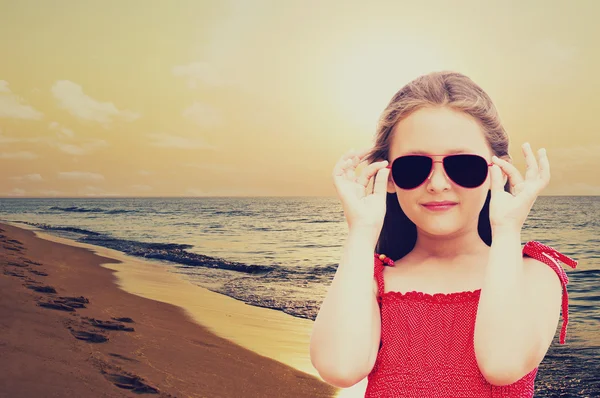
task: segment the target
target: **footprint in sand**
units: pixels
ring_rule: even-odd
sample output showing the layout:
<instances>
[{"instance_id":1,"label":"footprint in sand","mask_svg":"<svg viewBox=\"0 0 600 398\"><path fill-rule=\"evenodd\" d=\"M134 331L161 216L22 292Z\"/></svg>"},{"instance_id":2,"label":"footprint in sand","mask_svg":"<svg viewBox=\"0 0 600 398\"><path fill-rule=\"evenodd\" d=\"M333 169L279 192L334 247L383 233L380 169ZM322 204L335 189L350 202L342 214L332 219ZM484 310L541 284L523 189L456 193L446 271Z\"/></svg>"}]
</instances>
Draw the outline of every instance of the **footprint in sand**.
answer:
<instances>
[{"instance_id":1,"label":"footprint in sand","mask_svg":"<svg viewBox=\"0 0 600 398\"><path fill-rule=\"evenodd\" d=\"M85 304L89 303L88 299L82 296L76 297L61 296L56 299L51 299L47 301L39 301L38 305L42 307L72 312L75 311L75 308L86 308Z\"/></svg>"},{"instance_id":2,"label":"footprint in sand","mask_svg":"<svg viewBox=\"0 0 600 398\"><path fill-rule=\"evenodd\" d=\"M135 393L147 393L158 394L159 390L145 383L142 378L136 375L130 374L125 372L115 373L107 373L107 372L103 375L116 386L124 389L128 389Z\"/></svg>"},{"instance_id":3,"label":"footprint in sand","mask_svg":"<svg viewBox=\"0 0 600 398\"><path fill-rule=\"evenodd\" d=\"M6 242L13 243L11 244L16 245L23 246L23 243L17 240L14 239L10 239L5 241Z\"/></svg>"},{"instance_id":4,"label":"footprint in sand","mask_svg":"<svg viewBox=\"0 0 600 398\"><path fill-rule=\"evenodd\" d=\"M96 329L97 328L119 331L134 331L134 329L117 322L96 320L97 319L86 317L82 317L79 322L72 319L67 319L64 321L73 336L81 340L82 340L94 343L100 343L107 342L109 339L107 335ZM46 305L64 306L65 304L57 303L42 303ZM72 299L82 299L88 302L84 297L76 298L69 298ZM68 311L74 311L72 307L65 306L72 309L65 309ZM75 301L75 303L83 305L83 303Z\"/></svg>"},{"instance_id":5,"label":"footprint in sand","mask_svg":"<svg viewBox=\"0 0 600 398\"><path fill-rule=\"evenodd\" d=\"M137 359L131 358L128 357L117 353L109 353L108 355L112 356L113 357L128 361L133 362L139 362Z\"/></svg>"},{"instance_id":6,"label":"footprint in sand","mask_svg":"<svg viewBox=\"0 0 600 398\"><path fill-rule=\"evenodd\" d=\"M10 261L6 263L8 264L7 265L18 267L25 268L29 267L27 265L27 264L18 263Z\"/></svg>"},{"instance_id":7,"label":"footprint in sand","mask_svg":"<svg viewBox=\"0 0 600 398\"><path fill-rule=\"evenodd\" d=\"M21 278L27 278L25 277L27 276L22 273L16 271L4 270L4 274L7 275L13 276Z\"/></svg>"},{"instance_id":8,"label":"footprint in sand","mask_svg":"<svg viewBox=\"0 0 600 398\"><path fill-rule=\"evenodd\" d=\"M33 290L37 292L44 293L57 293L54 287L50 286L42 286L31 284L27 284L26 287Z\"/></svg>"},{"instance_id":9,"label":"footprint in sand","mask_svg":"<svg viewBox=\"0 0 600 398\"><path fill-rule=\"evenodd\" d=\"M48 276L48 273L47 273L40 271L28 269L29 272L40 276Z\"/></svg>"},{"instance_id":10,"label":"footprint in sand","mask_svg":"<svg viewBox=\"0 0 600 398\"><path fill-rule=\"evenodd\" d=\"M67 305L61 303L57 303L53 301L49 302L38 302L38 306L40 306L46 308L54 309L64 311L70 312L74 312L76 310L75 309Z\"/></svg>"},{"instance_id":11,"label":"footprint in sand","mask_svg":"<svg viewBox=\"0 0 600 398\"><path fill-rule=\"evenodd\" d=\"M63 302L73 307L78 308L86 308L85 304L89 304L89 299L83 296L76 297L64 296L59 296L58 300Z\"/></svg>"},{"instance_id":12,"label":"footprint in sand","mask_svg":"<svg viewBox=\"0 0 600 398\"><path fill-rule=\"evenodd\" d=\"M103 343L108 341L109 339L107 335L103 333L98 331L86 324L72 319L65 319L64 323L74 337L78 339L86 341L92 343Z\"/></svg>"},{"instance_id":13,"label":"footprint in sand","mask_svg":"<svg viewBox=\"0 0 600 398\"><path fill-rule=\"evenodd\" d=\"M130 331L131 333L135 329L131 327L126 327L124 324L116 322L110 321L105 321L99 320L92 318L87 317L83 317L84 321L93 326L105 329L113 330L118 331Z\"/></svg>"},{"instance_id":14,"label":"footprint in sand","mask_svg":"<svg viewBox=\"0 0 600 398\"><path fill-rule=\"evenodd\" d=\"M112 319L117 321L129 323L134 323L133 319L132 319L128 317L122 317L118 318L116 317L112 317Z\"/></svg>"},{"instance_id":15,"label":"footprint in sand","mask_svg":"<svg viewBox=\"0 0 600 398\"><path fill-rule=\"evenodd\" d=\"M124 370L121 366L113 364L102 358L96 357L90 358L90 359L94 365L98 368L101 374L109 381L119 388L130 390L134 393L139 394L160 394L159 397L170 398L175 398L171 394L162 392L157 388L152 386L139 376ZM121 358L130 359L119 354L109 353L110 356Z\"/></svg>"},{"instance_id":16,"label":"footprint in sand","mask_svg":"<svg viewBox=\"0 0 600 398\"><path fill-rule=\"evenodd\" d=\"M103 343L109 340L107 336L103 334L95 332L91 332L80 330L71 330L72 335L78 339L93 343Z\"/></svg>"},{"instance_id":17,"label":"footprint in sand","mask_svg":"<svg viewBox=\"0 0 600 398\"><path fill-rule=\"evenodd\" d=\"M6 244L2 246L4 249L19 252L21 252L22 248L23 247L17 247L13 245L6 245Z\"/></svg>"}]
</instances>

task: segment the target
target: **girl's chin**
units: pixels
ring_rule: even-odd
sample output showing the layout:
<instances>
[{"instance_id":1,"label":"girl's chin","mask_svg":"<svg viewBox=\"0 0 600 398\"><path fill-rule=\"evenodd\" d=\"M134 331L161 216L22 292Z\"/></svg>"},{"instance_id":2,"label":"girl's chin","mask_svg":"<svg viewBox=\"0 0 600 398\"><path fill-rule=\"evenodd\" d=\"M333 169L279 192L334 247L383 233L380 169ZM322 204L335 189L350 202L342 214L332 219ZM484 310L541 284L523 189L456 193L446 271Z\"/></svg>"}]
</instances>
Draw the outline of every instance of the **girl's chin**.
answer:
<instances>
[{"instance_id":1,"label":"girl's chin","mask_svg":"<svg viewBox=\"0 0 600 398\"><path fill-rule=\"evenodd\" d=\"M435 235L440 236L449 235L455 232L461 228L457 223L453 222L441 222L441 220L437 222L429 222L422 225L421 229L425 232L431 235Z\"/></svg>"}]
</instances>

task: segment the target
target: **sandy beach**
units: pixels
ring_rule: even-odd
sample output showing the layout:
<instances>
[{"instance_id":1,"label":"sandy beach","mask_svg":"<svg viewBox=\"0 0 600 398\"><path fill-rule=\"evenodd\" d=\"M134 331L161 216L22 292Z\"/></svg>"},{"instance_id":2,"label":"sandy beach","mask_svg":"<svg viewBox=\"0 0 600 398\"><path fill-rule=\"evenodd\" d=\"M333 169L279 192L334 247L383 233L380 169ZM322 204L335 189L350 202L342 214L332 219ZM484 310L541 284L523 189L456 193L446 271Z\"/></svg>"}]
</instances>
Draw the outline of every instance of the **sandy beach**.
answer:
<instances>
[{"instance_id":1,"label":"sandy beach","mask_svg":"<svg viewBox=\"0 0 600 398\"><path fill-rule=\"evenodd\" d=\"M0 224L0 329L3 337L0 343L0 397L53 396L119 397L146 394L163 397L333 397L339 390L319 380L306 354L311 321L299 319L280 312L252 306L189 284L155 263L134 260L109 249L81 247L65 240L10 225Z\"/></svg>"}]
</instances>

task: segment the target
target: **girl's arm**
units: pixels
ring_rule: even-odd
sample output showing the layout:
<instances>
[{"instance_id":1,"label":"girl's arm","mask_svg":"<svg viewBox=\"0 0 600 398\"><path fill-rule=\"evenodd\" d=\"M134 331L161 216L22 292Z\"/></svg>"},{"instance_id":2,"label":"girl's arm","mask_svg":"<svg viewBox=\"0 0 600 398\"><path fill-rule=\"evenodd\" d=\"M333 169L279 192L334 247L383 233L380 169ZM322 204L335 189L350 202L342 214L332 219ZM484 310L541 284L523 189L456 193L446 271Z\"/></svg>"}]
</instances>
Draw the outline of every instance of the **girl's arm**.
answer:
<instances>
[{"instance_id":1,"label":"girl's arm","mask_svg":"<svg viewBox=\"0 0 600 398\"><path fill-rule=\"evenodd\" d=\"M560 314L562 290L560 280L554 270L544 263L529 257L524 258L522 253L520 229L512 228L494 230L492 243L479 303L474 338L475 351L478 364L483 375L493 385L507 385L515 382L537 367L544 357L554 337Z\"/></svg>"},{"instance_id":2,"label":"girl's arm","mask_svg":"<svg viewBox=\"0 0 600 398\"><path fill-rule=\"evenodd\" d=\"M341 260L327 294L321 306L313 327L310 344L311 362L325 381L333 385L344 388L349 387L357 383L369 374L374 365L379 347L380 335L380 312L376 298L377 286L373 277L374 267L373 256L376 244L372 232L361 229L350 229Z\"/></svg>"}]
</instances>

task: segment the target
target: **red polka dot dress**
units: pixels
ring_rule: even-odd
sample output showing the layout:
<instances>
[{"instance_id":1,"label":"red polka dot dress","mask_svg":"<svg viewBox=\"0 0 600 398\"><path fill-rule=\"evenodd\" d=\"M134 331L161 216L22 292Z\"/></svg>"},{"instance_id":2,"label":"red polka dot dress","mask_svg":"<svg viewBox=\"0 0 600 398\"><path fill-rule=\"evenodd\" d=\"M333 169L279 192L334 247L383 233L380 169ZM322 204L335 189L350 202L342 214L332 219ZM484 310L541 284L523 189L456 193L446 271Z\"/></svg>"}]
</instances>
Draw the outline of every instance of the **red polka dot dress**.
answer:
<instances>
[{"instance_id":1,"label":"red polka dot dress","mask_svg":"<svg viewBox=\"0 0 600 398\"><path fill-rule=\"evenodd\" d=\"M381 312L381 342L375 365L369 375L365 398L390 398L397 397L410 398L495 397L533 397L537 367L515 383L505 386L495 386L488 383L480 372L476 359L473 339L480 289L473 291L431 295L415 291L404 293L384 290L383 266L394 266L394 260L375 253L375 268L374 273L378 286L378 301ZM547 264L557 273L563 287L562 304L563 323L560 335L560 343L564 345L568 320L568 295L566 287L568 282L566 273L557 260L575 268L577 262L552 248L535 241L530 241L523 247L523 253Z\"/></svg>"}]
</instances>

